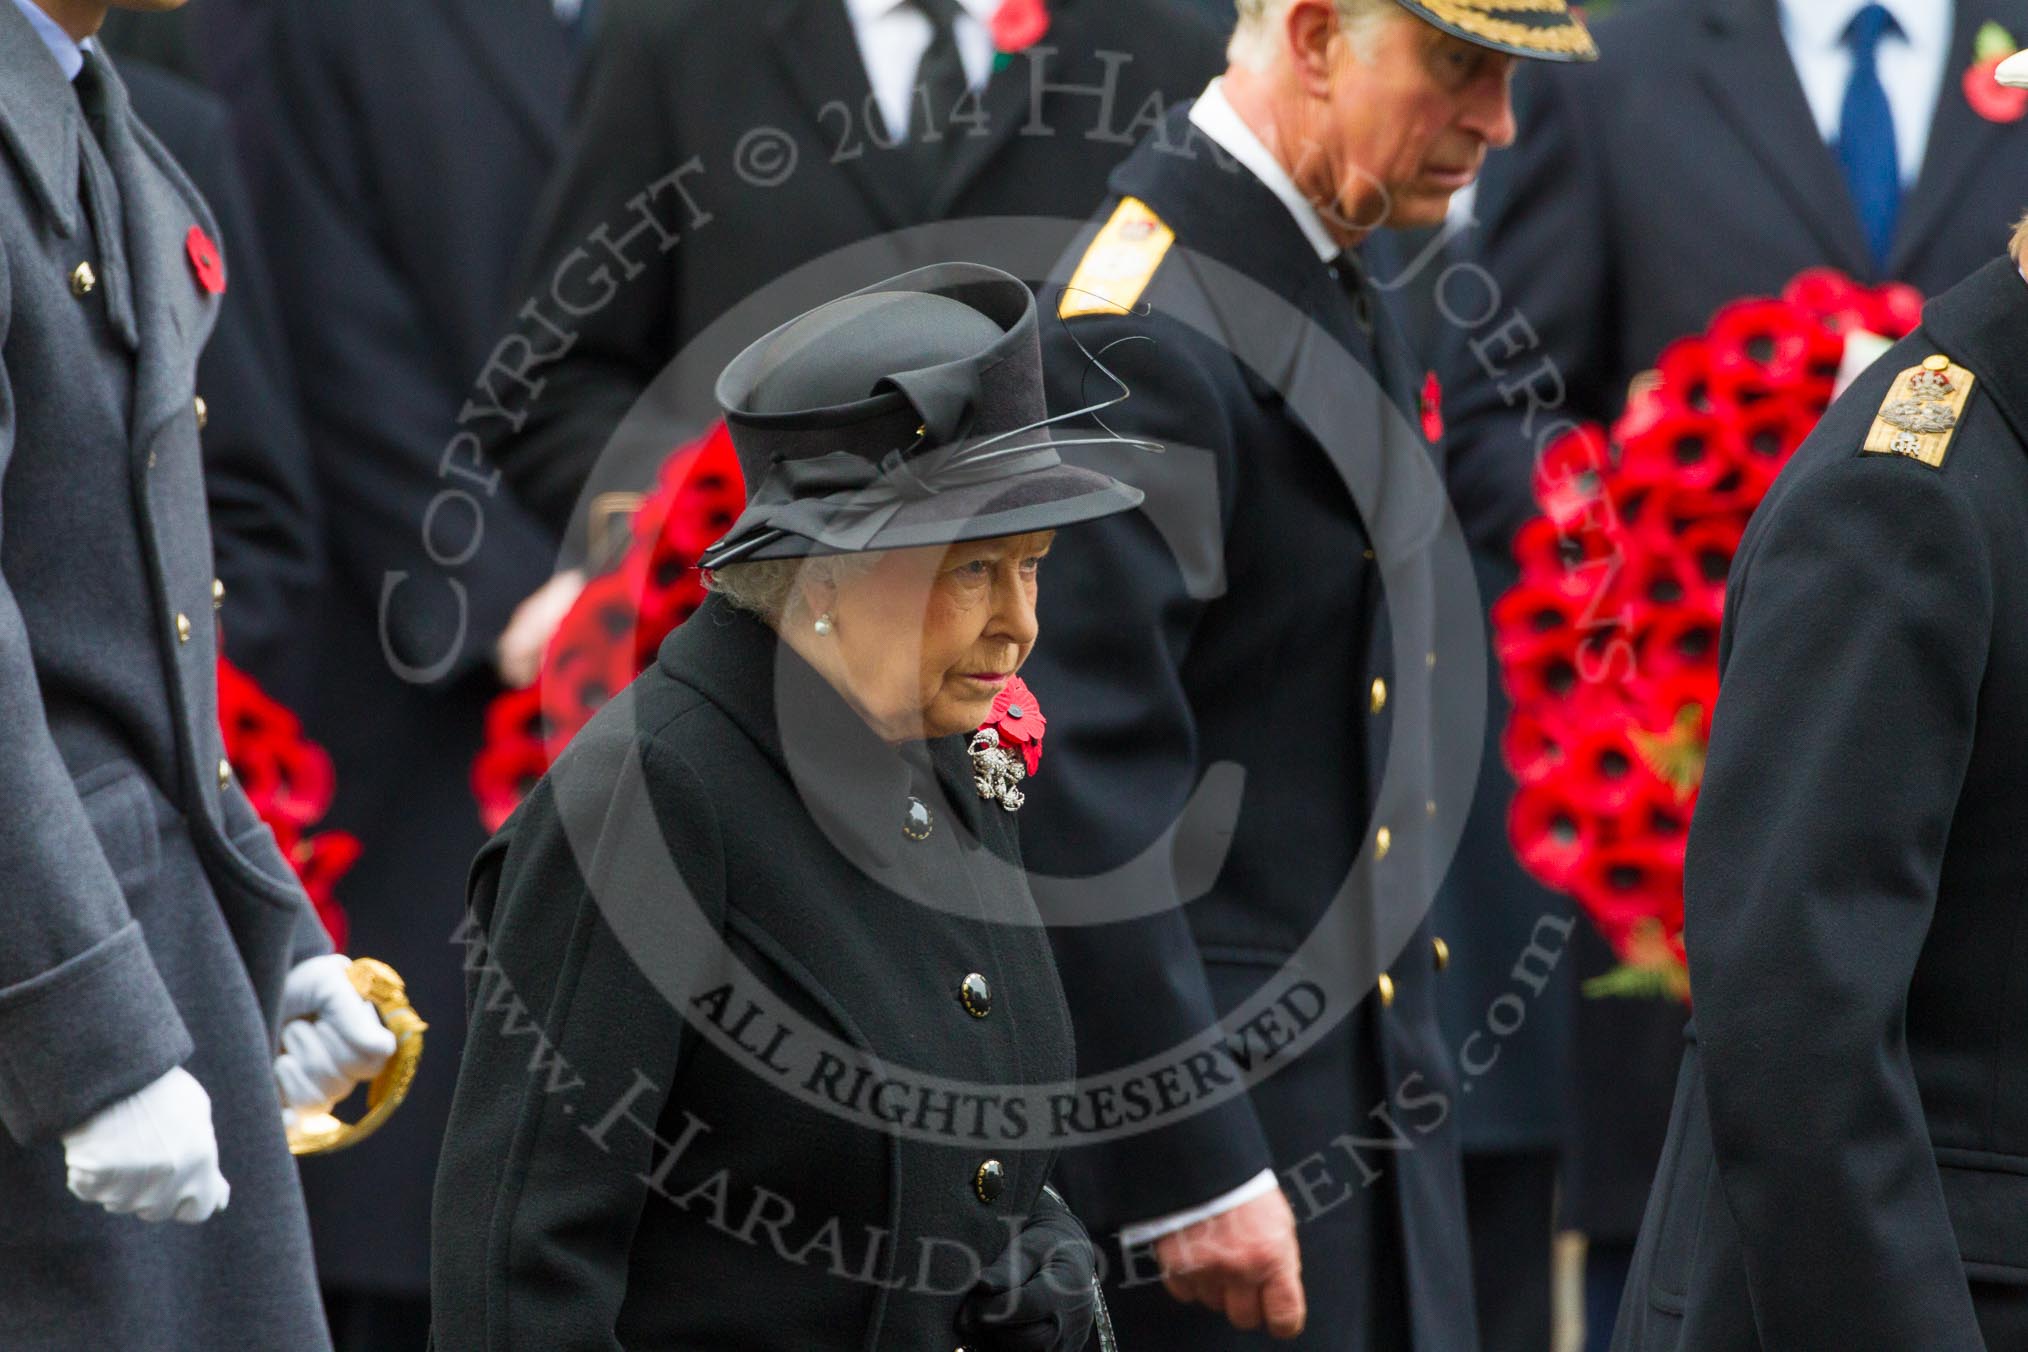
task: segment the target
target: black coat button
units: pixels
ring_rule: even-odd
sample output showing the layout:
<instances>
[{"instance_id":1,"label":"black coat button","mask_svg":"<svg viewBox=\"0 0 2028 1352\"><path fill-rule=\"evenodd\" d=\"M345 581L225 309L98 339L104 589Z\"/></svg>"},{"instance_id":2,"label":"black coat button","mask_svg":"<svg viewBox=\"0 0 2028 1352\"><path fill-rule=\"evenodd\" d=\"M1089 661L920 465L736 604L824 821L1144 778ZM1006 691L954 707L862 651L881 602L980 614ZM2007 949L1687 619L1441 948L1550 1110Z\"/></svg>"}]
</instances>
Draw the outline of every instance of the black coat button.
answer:
<instances>
[{"instance_id":1,"label":"black coat button","mask_svg":"<svg viewBox=\"0 0 2028 1352\"><path fill-rule=\"evenodd\" d=\"M978 973L970 973L961 982L959 993L961 1002L968 1013L977 1018L983 1019L990 1014L992 1003L992 995L990 985L984 976Z\"/></svg>"},{"instance_id":2,"label":"black coat button","mask_svg":"<svg viewBox=\"0 0 2028 1352\"><path fill-rule=\"evenodd\" d=\"M926 840L931 834L933 827L933 818L929 807L918 798L910 797L902 828L903 832L909 839L919 841Z\"/></svg>"},{"instance_id":3,"label":"black coat button","mask_svg":"<svg viewBox=\"0 0 2028 1352\"><path fill-rule=\"evenodd\" d=\"M1004 1167L998 1160L990 1159L980 1165L975 1175L974 1184L975 1192L981 1202L991 1205L1000 1197L1004 1188L1005 1178Z\"/></svg>"}]
</instances>

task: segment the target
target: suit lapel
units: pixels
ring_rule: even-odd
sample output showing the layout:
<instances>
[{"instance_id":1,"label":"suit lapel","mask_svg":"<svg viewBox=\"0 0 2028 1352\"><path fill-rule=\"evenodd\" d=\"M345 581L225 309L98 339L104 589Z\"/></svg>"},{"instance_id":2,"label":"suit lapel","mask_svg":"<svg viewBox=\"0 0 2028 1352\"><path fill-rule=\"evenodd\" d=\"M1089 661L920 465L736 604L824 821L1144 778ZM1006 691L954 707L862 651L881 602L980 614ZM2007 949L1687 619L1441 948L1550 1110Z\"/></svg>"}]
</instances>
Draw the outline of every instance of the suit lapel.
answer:
<instances>
[{"instance_id":1,"label":"suit lapel","mask_svg":"<svg viewBox=\"0 0 2028 1352\"><path fill-rule=\"evenodd\" d=\"M2005 129L1975 113L1961 87L1963 71L1972 64L1977 32L1983 24L1998 17L1991 5L1967 4L1960 0L1939 100L1929 134L1918 181L1905 198L1900 224L1890 255L1889 276L1902 276L1934 235L1961 206L1960 186L1980 163L1990 163L1994 145ZM1995 222L1996 231L2008 223ZM2009 16L2018 24L2020 15Z\"/></svg>"},{"instance_id":2,"label":"suit lapel","mask_svg":"<svg viewBox=\"0 0 2028 1352\"><path fill-rule=\"evenodd\" d=\"M1071 0L1050 0L1051 31L1033 46L1000 59L978 101L985 120L981 127L956 129L960 134L930 205L932 219L942 219L1009 142L1037 115L1051 129L1057 126L1040 106L1048 101L1031 93L1040 84L1102 84L1107 76L1103 65L1089 77L1071 77L1065 68L1066 53L1074 57L1078 49L1061 41L1058 31L1071 7Z\"/></svg>"},{"instance_id":3,"label":"suit lapel","mask_svg":"<svg viewBox=\"0 0 2028 1352\"><path fill-rule=\"evenodd\" d=\"M123 86L108 62L108 118L105 153L121 194L125 220L126 264L130 276L136 329L141 336L135 364L132 429L136 455L151 443L158 428L169 418L189 410L194 391L195 361L215 322L219 298L201 289L187 249L193 227L215 242L218 230L199 194L165 150L131 113Z\"/></svg>"},{"instance_id":4,"label":"suit lapel","mask_svg":"<svg viewBox=\"0 0 2028 1352\"><path fill-rule=\"evenodd\" d=\"M956 137L930 205L931 219L941 219L1029 119L1031 82L1058 54L1043 44L1015 55L992 74L985 89L979 92L976 109L966 109L968 114L984 116L983 125L954 125L949 133Z\"/></svg>"},{"instance_id":5,"label":"suit lapel","mask_svg":"<svg viewBox=\"0 0 2028 1352\"><path fill-rule=\"evenodd\" d=\"M575 59L568 36L548 0L445 0L443 8L448 20L478 56L478 64L519 117L532 138L544 149L554 152L561 144Z\"/></svg>"},{"instance_id":6,"label":"suit lapel","mask_svg":"<svg viewBox=\"0 0 2028 1352\"><path fill-rule=\"evenodd\" d=\"M1874 276L1877 270L1841 170L1819 132L1798 79L1772 0L1710 0L1699 81L1737 134L1746 141L1772 181L1824 247L1828 261L1863 279Z\"/></svg>"},{"instance_id":7,"label":"suit lapel","mask_svg":"<svg viewBox=\"0 0 2028 1352\"><path fill-rule=\"evenodd\" d=\"M822 111L827 104L842 103L853 126L863 117L871 125L880 116L850 22L841 0L774 0L766 21L775 49L801 99L810 125L835 142ZM897 229L919 222L921 205L910 198L900 150L884 150L861 137L855 150L834 156L834 160L870 204L886 228Z\"/></svg>"}]
</instances>

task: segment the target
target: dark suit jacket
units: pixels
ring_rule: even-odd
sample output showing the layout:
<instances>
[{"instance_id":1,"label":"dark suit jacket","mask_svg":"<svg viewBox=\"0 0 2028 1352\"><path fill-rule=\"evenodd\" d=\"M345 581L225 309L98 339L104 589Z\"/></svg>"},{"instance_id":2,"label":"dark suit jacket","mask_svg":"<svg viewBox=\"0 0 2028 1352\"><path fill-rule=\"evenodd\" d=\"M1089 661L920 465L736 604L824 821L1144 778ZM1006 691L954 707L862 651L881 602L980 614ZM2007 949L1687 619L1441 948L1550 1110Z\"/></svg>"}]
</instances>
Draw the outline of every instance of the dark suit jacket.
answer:
<instances>
[{"instance_id":1,"label":"dark suit jacket","mask_svg":"<svg viewBox=\"0 0 2028 1352\"><path fill-rule=\"evenodd\" d=\"M1663 1162L1614 1346L1632 1352L1887 1347L1963 1352L2021 1346L2028 1257L2028 983L2023 983L2022 836L2028 825L2028 727L2017 714L2028 694L2028 613L2018 604L2028 565L2028 287L2004 257L1928 305L1922 326L1853 384L1786 469L1746 532L1729 585L1720 657L1724 679L1687 865L1687 939L1697 1006ZM1975 383L1941 466L1861 450L1886 400L1908 398L1906 373L1939 352L1971 372Z\"/></svg>"},{"instance_id":2,"label":"dark suit jacket","mask_svg":"<svg viewBox=\"0 0 2028 1352\"><path fill-rule=\"evenodd\" d=\"M233 159L227 109L202 88L137 60L122 65L133 108L189 174L218 217L222 246L234 259L232 282L222 299L217 324L198 364L198 390L206 408L201 437L218 575L226 590L220 620L227 656L291 707L301 708L313 645L303 643L302 618L322 583L323 525L309 453L302 431L277 303L243 183Z\"/></svg>"},{"instance_id":3,"label":"dark suit jacket","mask_svg":"<svg viewBox=\"0 0 2028 1352\"><path fill-rule=\"evenodd\" d=\"M1701 329L1719 305L1744 296L1773 294L1803 268L1830 264L1862 279L1901 278L1933 296L1965 277L2004 242L2028 180L2028 125L1986 123L1968 106L1959 83L1980 24L1995 19L2015 33L2028 32L2028 8L2014 0L1960 2L1940 100L1918 182L1908 193L1887 267L1873 265L1838 165L1818 134L1781 34L1774 0L1686 0L1634 8L1599 23L1600 63L1527 72L1519 144L1489 163L1471 253L1496 278L1501 305L1478 327L1456 331L1446 370L1454 498L1477 539L1502 555L1534 509L1527 488L1536 442L1565 420L1611 419L1622 407L1629 378L1650 366L1665 343ZM1580 1001L1577 1046L1577 1151L1566 1200L1569 1222L1602 1238L1632 1237L1660 1149L1684 1013L1662 1002ZM1509 360L1490 350L1501 375L1492 380L1468 347L1518 312L1540 341ZM1555 409L1532 414L1519 385L1546 357L1558 372L1534 387ZM1450 304L1467 317L1485 308L1485 288L1459 273ZM1594 975L1610 961L1602 940L1581 929L1580 975Z\"/></svg>"},{"instance_id":4,"label":"dark suit jacket","mask_svg":"<svg viewBox=\"0 0 2028 1352\"><path fill-rule=\"evenodd\" d=\"M764 331L825 300L913 267L961 256L1034 279L1044 276L1104 191L1105 176L1164 107L1194 96L1222 64L1219 35L1168 0L1053 0L1049 33L1028 53L1010 57L977 101L983 120L952 126L961 139L936 185L914 181L906 149L882 149L884 134L842 0L762 0L748 7L715 0L612 0L606 10L566 153L534 229L523 292L534 299L518 321L521 346L505 348L488 381L501 411L474 424L511 480L554 526L563 527L610 439L615 447L592 489L639 489L680 436L717 416L711 388L724 364ZM974 222L969 228L908 234L926 221ZM791 273L793 278L742 309L740 304ZM653 399L622 423L653 382ZM801 269L853 244L861 248Z\"/></svg>"},{"instance_id":5,"label":"dark suit jacket","mask_svg":"<svg viewBox=\"0 0 2028 1352\"><path fill-rule=\"evenodd\" d=\"M1308 976L1330 993L1331 1030L1252 1089L1192 1116L1126 1108L1134 1133L1067 1153L1062 1171L1071 1202L1103 1233L1205 1203L1270 1167L1281 1171L1299 1219L1311 1314L1302 1348L1475 1347L1452 1103L1459 1093L1431 1006L1437 969L1423 915L1434 887L1429 749L1433 661L1428 539L1440 471L1404 409L1419 381L1394 330L1362 331L1352 302L1279 199L1195 132L1180 108L1114 173L1099 223L1127 196L1141 200L1177 237L1139 297L1109 297L1135 312L1082 316L1044 326L1051 409L1083 408L1108 393L1086 353L1099 354L1133 392L1105 423L1166 445L1161 453L1109 450L1098 464L1148 492L1144 511L1062 532L1047 566L1049 595L1029 679L1050 720L1049 744L1024 840L1039 873L1096 888L1035 884L1054 931L1087 1077L1175 1054L1251 996ZM1147 1284L1119 1293L1122 1341L1207 1350L1254 1341ZM1390 1118L1413 1146L1375 1159L1371 1177L1329 1143ZM1133 921L1090 924L1095 898L1156 908ZM1476 702L1484 667L1458 673ZM1084 252L1078 249L1055 275L1066 282ZM1454 584L1434 596L1469 600Z\"/></svg>"},{"instance_id":6,"label":"dark suit jacket","mask_svg":"<svg viewBox=\"0 0 2028 1352\"><path fill-rule=\"evenodd\" d=\"M463 989L453 946L468 861L484 841L468 783L486 704L496 692L489 652L512 609L549 576L556 552L547 532L461 448L458 412L494 338L518 236L557 145L567 104L571 52L546 0L372 0L344 5L280 0L272 7L268 75L239 116L257 127L259 211L292 351L327 528L328 584L300 630L317 634L315 679L302 716L335 758L339 793L328 824L359 835L365 853L340 888L358 952L387 960L403 973L431 1029L429 1050L408 1103L372 1142L305 1166L323 1277L330 1286L420 1294L426 1281L428 1212L434 1162L455 1077Z\"/></svg>"},{"instance_id":7,"label":"dark suit jacket","mask_svg":"<svg viewBox=\"0 0 2028 1352\"><path fill-rule=\"evenodd\" d=\"M485 941L474 949L472 1023L437 1195L433 1322L439 1352L503 1348L854 1352L951 1348L962 1295L1037 1206L1053 1155L1046 1112L1009 1113L976 1097L1059 1083L1073 1069L1068 1014L1018 861L1015 818L975 792L962 736L892 749L762 623L714 598L664 643L659 662L593 719L474 865L472 907ZM932 808L927 837L903 836L911 794ZM991 1004L967 1008L958 993L970 972L986 979ZM1005 1170L997 1195L975 1189L987 1160ZM959 1082L963 1101L918 1083L933 1075Z\"/></svg>"}]
</instances>

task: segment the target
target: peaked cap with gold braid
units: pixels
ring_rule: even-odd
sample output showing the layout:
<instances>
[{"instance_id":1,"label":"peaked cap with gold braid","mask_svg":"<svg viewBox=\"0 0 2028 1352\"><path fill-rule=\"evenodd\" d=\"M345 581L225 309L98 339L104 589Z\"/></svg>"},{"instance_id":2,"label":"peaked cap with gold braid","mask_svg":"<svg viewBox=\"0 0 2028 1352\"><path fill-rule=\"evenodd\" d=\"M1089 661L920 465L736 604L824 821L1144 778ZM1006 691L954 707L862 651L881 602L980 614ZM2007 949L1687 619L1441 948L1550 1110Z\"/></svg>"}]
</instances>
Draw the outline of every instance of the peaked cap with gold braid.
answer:
<instances>
[{"instance_id":1,"label":"peaked cap with gold braid","mask_svg":"<svg viewBox=\"0 0 2028 1352\"><path fill-rule=\"evenodd\" d=\"M1564 0L1397 0L1403 7L1439 29L1471 42L1524 58L1564 62L1597 60L1598 50L1584 24Z\"/></svg>"}]
</instances>

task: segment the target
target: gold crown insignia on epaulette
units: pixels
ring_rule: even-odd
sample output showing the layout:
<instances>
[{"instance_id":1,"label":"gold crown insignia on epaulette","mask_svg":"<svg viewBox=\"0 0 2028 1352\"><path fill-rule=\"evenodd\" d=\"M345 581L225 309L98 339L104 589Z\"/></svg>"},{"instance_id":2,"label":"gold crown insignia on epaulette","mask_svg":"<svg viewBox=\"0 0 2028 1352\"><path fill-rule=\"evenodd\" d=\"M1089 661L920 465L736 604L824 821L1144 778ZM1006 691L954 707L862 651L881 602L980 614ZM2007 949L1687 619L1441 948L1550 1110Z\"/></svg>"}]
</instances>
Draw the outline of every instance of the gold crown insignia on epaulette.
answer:
<instances>
[{"instance_id":1,"label":"gold crown insignia on epaulette","mask_svg":"<svg viewBox=\"0 0 2028 1352\"><path fill-rule=\"evenodd\" d=\"M1971 372L1938 353L1898 375L1889 390L1861 449L1868 454L1894 454L1916 459L1934 468L1942 466L1976 378Z\"/></svg>"},{"instance_id":2,"label":"gold crown insignia on epaulette","mask_svg":"<svg viewBox=\"0 0 2028 1352\"><path fill-rule=\"evenodd\" d=\"M1129 314L1151 281L1175 241L1174 232L1140 199L1126 196L1093 239L1064 290L1057 314L1065 318L1091 314Z\"/></svg>"}]
</instances>

